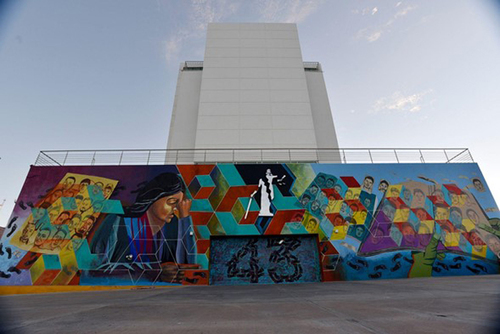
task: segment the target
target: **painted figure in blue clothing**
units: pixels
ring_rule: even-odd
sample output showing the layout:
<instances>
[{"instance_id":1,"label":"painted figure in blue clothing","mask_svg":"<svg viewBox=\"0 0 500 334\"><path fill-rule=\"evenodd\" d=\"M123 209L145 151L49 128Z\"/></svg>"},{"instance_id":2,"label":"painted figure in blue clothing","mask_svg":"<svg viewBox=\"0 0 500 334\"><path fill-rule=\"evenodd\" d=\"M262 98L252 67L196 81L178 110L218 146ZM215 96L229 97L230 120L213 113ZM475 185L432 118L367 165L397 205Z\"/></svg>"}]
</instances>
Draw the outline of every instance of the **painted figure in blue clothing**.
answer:
<instances>
[{"instance_id":1,"label":"painted figure in blue clothing","mask_svg":"<svg viewBox=\"0 0 500 334\"><path fill-rule=\"evenodd\" d=\"M112 271L116 268L121 267L133 268L137 266L151 268L161 268L163 272L160 278L163 281L171 281L172 273L177 273L179 269L184 269L178 264L195 264L195 244L190 211L192 200L185 198L183 181L178 175L171 173L163 173L154 178L139 190L135 203L128 207L124 208L124 215L110 215L103 222L91 242L92 253L105 254L104 269Z\"/></svg>"}]
</instances>

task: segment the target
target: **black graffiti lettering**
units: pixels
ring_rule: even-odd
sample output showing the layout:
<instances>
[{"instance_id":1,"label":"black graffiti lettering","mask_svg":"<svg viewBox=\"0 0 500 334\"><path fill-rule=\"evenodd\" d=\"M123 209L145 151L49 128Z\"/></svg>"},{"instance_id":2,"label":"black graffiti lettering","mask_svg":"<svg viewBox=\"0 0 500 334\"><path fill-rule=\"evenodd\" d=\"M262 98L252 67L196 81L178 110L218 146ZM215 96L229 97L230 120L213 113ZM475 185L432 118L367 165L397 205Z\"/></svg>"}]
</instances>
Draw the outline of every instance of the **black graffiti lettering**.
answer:
<instances>
[{"instance_id":1,"label":"black graffiti lettering","mask_svg":"<svg viewBox=\"0 0 500 334\"><path fill-rule=\"evenodd\" d=\"M466 268L475 274L480 274L480 271L474 268L472 268L467 265Z\"/></svg>"},{"instance_id":2,"label":"black graffiti lettering","mask_svg":"<svg viewBox=\"0 0 500 334\"><path fill-rule=\"evenodd\" d=\"M483 271L483 272L487 272L487 268L484 266L480 264L474 264L474 268L475 267Z\"/></svg>"},{"instance_id":3,"label":"black graffiti lettering","mask_svg":"<svg viewBox=\"0 0 500 334\"><path fill-rule=\"evenodd\" d=\"M401 267L401 266L400 262L398 262L389 270L392 272L394 272L400 269Z\"/></svg>"},{"instance_id":4,"label":"black graffiti lettering","mask_svg":"<svg viewBox=\"0 0 500 334\"><path fill-rule=\"evenodd\" d=\"M382 265L377 265L374 269L375 271L382 270L386 270L387 268L385 265L381 264Z\"/></svg>"},{"instance_id":5,"label":"black graffiti lettering","mask_svg":"<svg viewBox=\"0 0 500 334\"><path fill-rule=\"evenodd\" d=\"M229 278L233 277L246 278L250 278L250 283L258 283L260 277L264 275L264 271L259 265L257 246L258 239L252 239L244 246L226 263L227 267L227 275ZM239 265L243 258L248 255L249 257L248 263L250 268L240 268Z\"/></svg>"},{"instance_id":6,"label":"black graffiti lettering","mask_svg":"<svg viewBox=\"0 0 500 334\"><path fill-rule=\"evenodd\" d=\"M298 239L285 238L281 239L268 239L267 247L272 248L279 247L271 253L269 258L270 266L268 273L270 277L275 283L288 282L294 282L300 279L303 273L303 268L298 258L290 252L296 250L301 245L301 241Z\"/></svg>"}]
</instances>

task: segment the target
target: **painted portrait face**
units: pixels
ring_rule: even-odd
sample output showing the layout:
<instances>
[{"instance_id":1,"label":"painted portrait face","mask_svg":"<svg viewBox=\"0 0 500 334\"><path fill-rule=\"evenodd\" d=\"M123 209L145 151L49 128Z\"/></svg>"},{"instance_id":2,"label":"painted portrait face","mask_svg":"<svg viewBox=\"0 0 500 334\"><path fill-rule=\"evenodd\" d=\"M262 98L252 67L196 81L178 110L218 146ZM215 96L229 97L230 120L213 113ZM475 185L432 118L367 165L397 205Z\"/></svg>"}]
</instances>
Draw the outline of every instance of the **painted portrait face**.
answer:
<instances>
[{"instance_id":1,"label":"painted portrait face","mask_svg":"<svg viewBox=\"0 0 500 334\"><path fill-rule=\"evenodd\" d=\"M326 188L330 188L334 187L335 182L334 181L333 179L329 178L328 180L327 178L326 184Z\"/></svg>"},{"instance_id":2,"label":"painted portrait face","mask_svg":"<svg viewBox=\"0 0 500 334\"><path fill-rule=\"evenodd\" d=\"M28 244L29 240L33 234L35 230L35 224L34 224L31 222L29 222L25 227L22 232L22 234L19 239L22 243L27 244Z\"/></svg>"},{"instance_id":3,"label":"painted portrait face","mask_svg":"<svg viewBox=\"0 0 500 334\"><path fill-rule=\"evenodd\" d=\"M343 218L339 215L338 215L334 218L333 225L335 226L339 226L344 224L344 222Z\"/></svg>"},{"instance_id":4,"label":"painted portrait face","mask_svg":"<svg viewBox=\"0 0 500 334\"><path fill-rule=\"evenodd\" d=\"M82 223L81 223L79 228L78 231L79 234L84 235L90 231L95 221L95 218L92 216L87 216Z\"/></svg>"},{"instance_id":5,"label":"painted portrait face","mask_svg":"<svg viewBox=\"0 0 500 334\"><path fill-rule=\"evenodd\" d=\"M65 220L67 220L70 216L69 212L62 212L56 219L54 222L54 224L59 225L63 224Z\"/></svg>"},{"instance_id":6,"label":"painted portrait face","mask_svg":"<svg viewBox=\"0 0 500 334\"><path fill-rule=\"evenodd\" d=\"M338 194L341 194L342 188L340 185L336 185L335 184L334 189Z\"/></svg>"},{"instance_id":7,"label":"painted portrait face","mask_svg":"<svg viewBox=\"0 0 500 334\"><path fill-rule=\"evenodd\" d=\"M427 215L426 211L422 208L418 208L416 212L417 218L421 221L427 220Z\"/></svg>"},{"instance_id":8,"label":"painted portrait face","mask_svg":"<svg viewBox=\"0 0 500 334\"><path fill-rule=\"evenodd\" d=\"M452 206L459 206L460 204L460 199L458 195L454 193L451 193L450 196L451 198Z\"/></svg>"},{"instance_id":9,"label":"painted portrait face","mask_svg":"<svg viewBox=\"0 0 500 334\"><path fill-rule=\"evenodd\" d=\"M90 186L90 180L87 179L83 180L80 184L80 191L78 191L82 194L84 194L86 191L89 184Z\"/></svg>"},{"instance_id":10,"label":"painted portrait face","mask_svg":"<svg viewBox=\"0 0 500 334\"><path fill-rule=\"evenodd\" d=\"M500 242L496 239L491 238L489 241L488 246L494 254L498 256L500 253Z\"/></svg>"},{"instance_id":11,"label":"painted portrait face","mask_svg":"<svg viewBox=\"0 0 500 334\"><path fill-rule=\"evenodd\" d=\"M309 203L310 199L310 197L306 195L302 196L302 197L300 201L303 206L305 206Z\"/></svg>"},{"instance_id":12,"label":"painted portrait face","mask_svg":"<svg viewBox=\"0 0 500 334\"><path fill-rule=\"evenodd\" d=\"M112 187L110 186L106 186L106 188L104 190L104 196L105 198L109 198L111 195L112 191Z\"/></svg>"},{"instance_id":13,"label":"painted portrait face","mask_svg":"<svg viewBox=\"0 0 500 334\"><path fill-rule=\"evenodd\" d=\"M50 234L50 229L46 228L42 228L38 233L33 244L39 248L44 248L42 247L45 241L49 238Z\"/></svg>"},{"instance_id":14,"label":"painted portrait face","mask_svg":"<svg viewBox=\"0 0 500 334\"><path fill-rule=\"evenodd\" d=\"M360 222L365 222L366 220L367 215L367 211L366 210L362 210L364 211L361 211L359 216Z\"/></svg>"},{"instance_id":15,"label":"painted portrait face","mask_svg":"<svg viewBox=\"0 0 500 334\"><path fill-rule=\"evenodd\" d=\"M383 240L382 238L384 237L384 233L381 229L377 227L372 231L372 235L371 242L376 245L377 244L378 244Z\"/></svg>"},{"instance_id":16,"label":"painted portrait face","mask_svg":"<svg viewBox=\"0 0 500 334\"><path fill-rule=\"evenodd\" d=\"M177 192L179 193L161 198L152 204L148 210L148 214L152 214L156 218L162 221L169 223L174 216L174 210L178 206L179 202L183 199L183 192Z\"/></svg>"},{"instance_id":17,"label":"painted portrait face","mask_svg":"<svg viewBox=\"0 0 500 334\"><path fill-rule=\"evenodd\" d=\"M81 217L78 215L76 215L72 217L68 225L68 227L71 231L74 230L80 225L81 221Z\"/></svg>"},{"instance_id":18,"label":"painted portrait face","mask_svg":"<svg viewBox=\"0 0 500 334\"><path fill-rule=\"evenodd\" d=\"M66 232L62 230L58 230L52 239L51 248L54 249L58 248L66 238L67 234Z\"/></svg>"},{"instance_id":19,"label":"painted portrait face","mask_svg":"<svg viewBox=\"0 0 500 334\"><path fill-rule=\"evenodd\" d=\"M320 188L321 187L324 185L325 181L325 177L321 175L320 175L317 179L316 181Z\"/></svg>"},{"instance_id":20,"label":"painted portrait face","mask_svg":"<svg viewBox=\"0 0 500 334\"><path fill-rule=\"evenodd\" d=\"M362 226L358 226L355 231L355 234L357 238L362 238L362 237L364 233L364 228Z\"/></svg>"},{"instance_id":21,"label":"painted portrait face","mask_svg":"<svg viewBox=\"0 0 500 334\"><path fill-rule=\"evenodd\" d=\"M317 193L319 189L316 185L312 185L310 188L311 195L312 193L313 195Z\"/></svg>"},{"instance_id":22,"label":"painted portrait face","mask_svg":"<svg viewBox=\"0 0 500 334\"><path fill-rule=\"evenodd\" d=\"M383 181L379 183L379 185L378 190L382 192L386 192L388 188L388 186L389 186L387 182Z\"/></svg>"},{"instance_id":23,"label":"painted portrait face","mask_svg":"<svg viewBox=\"0 0 500 334\"><path fill-rule=\"evenodd\" d=\"M403 236L406 242L411 244L415 241L416 235L415 231L413 230L411 226L407 225L406 224L403 228Z\"/></svg>"},{"instance_id":24,"label":"painted portrait face","mask_svg":"<svg viewBox=\"0 0 500 334\"><path fill-rule=\"evenodd\" d=\"M447 208L439 207L437 207L436 211L435 220L444 220L448 219L449 215L448 210Z\"/></svg>"},{"instance_id":25,"label":"painted portrait face","mask_svg":"<svg viewBox=\"0 0 500 334\"><path fill-rule=\"evenodd\" d=\"M83 200L80 205L80 212L84 212L90 209L92 205L91 200L88 198L83 199Z\"/></svg>"},{"instance_id":26,"label":"painted portrait face","mask_svg":"<svg viewBox=\"0 0 500 334\"><path fill-rule=\"evenodd\" d=\"M62 191L60 190L56 190L51 196L51 202L53 203L59 199L61 196L62 198Z\"/></svg>"},{"instance_id":27,"label":"painted portrait face","mask_svg":"<svg viewBox=\"0 0 500 334\"><path fill-rule=\"evenodd\" d=\"M468 209L466 213L468 218L474 222L475 224L479 223L479 217L475 211L471 209Z\"/></svg>"},{"instance_id":28,"label":"painted portrait face","mask_svg":"<svg viewBox=\"0 0 500 334\"><path fill-rule=\"evenodd\" d=\"M474 179L473 182L473 184L476 190L480 192L484 191L484 187L482 183L479 179Z\"/></svg>"},{"instance_id":29,"label":"painted portrait face","mask_svg":"<svg viewBox=\"0 0 500 334\"><path fill-rule=\"evenodd\" d=\"M404 189L403 193L403 197L405 201L410 201L411 197L411 191L408 189Z\"/></svg>"},{"instance_id":30,"label":"painted portrait face","mask_svg":"<svg viewBox=\"0 0 500 334\"><path fill-rule=\"evenodd\" d=\"M370 208L371 204L371 200L369 198L365 198L363 204L365 207L366 208Z\"/></svg>"},{"instance_id":31,"label":"painted portrait face","mask_svg":"<svg viewBox=\"0 0 500 334\"><path fill-rule=\"evenodd\" d=\"M306 229L309 231L313 231L315 230L317 226L317 222L313 219L310 219L307 224Z\"/></svg>"},{"instance_id":32,"label":"painted portrait face","mask_svg":"<svg viewBox=\"0 0 500 334\"><path fill-rule=\"evenodd\" d=\"M371 189L372 191L374 181L371 178L367 177L366 177L363 182L363 188L371 192Z\"/></svg>"},{"instance_id":33,"label":"painted portrait face","mask_svg":"<svg viewBox=\"0 0 500 334\"><path fill-rule=\"evenodd\" d=\"M425 194L419 189L415 189L414 194L414 201L417 207L418 206L424 206L425 200Z\"/></svg>"},{"instance_id":34,"label":"painted portrait face","mask_svg":"<svg viewBox=\"0 0 500 334\"><path fill-rule=\"evenodd\" d=\"M71 177L69 177L64 180L63 185L64 190L68 190L72 188L75 183L75 178Z\"/></svg>"},{"instance_id":35,"label":"painted portrait face","mask_svg":"<svg viewBox=\"0 0 500 334\"><path fill-rule=\"evenodd\" d=\"M311 210L314 211L318 210L320 206L319 202L315 200L315 201L312 202L311 206Z\"/></svg>"},{"instance_id":36,"label":"painted portrait face","mask_svg":"<svg viewBox=\"0 0 500 334\"><path fill-rule=\"evenodd\" d=\"M393 197L399 197L399 189L395 187L392 187L390 190L392 198Z\"/></svg>"},{"instance_id":37,"label":"painted portrait face","mask_svg":"<svg viewBox=\"0 0 500 334\"><path fill-rule=\"evenodd\" d=\"M387 203L383 206L383 213L391 220L389 221L393 221L394 219L395 212L396 210L391 204Z\"/></svg>"},{"instance_id":38,"label":"painted portrait face","mask_svg":"<svg viewBox=\"0 0 500 334\"><path fill-rule=\"evenodd\" d=\"M434 191L432 195L436 197L436 202L439 203L444 203L444 194L441 190L437 190L435 191Z\"/></svg>"},{"instance_id":39,"label":"painted portrait face","mask_svg":"<svg viewBox=\"0 0 500 334\"><path fill-rule=\"evenodd\" d=\"M51 222L55 222L57 217L58 217L59 211L58 209L54 209L54 210L49 211L49 217Z\"/></svg>"},{"instance_id":40,"label":"painted portrait face","mask_svg":"<svg viewBox=\"0 0 500 334\"><path fill-rule=\"evenodd\" d=\"M353 198L353 194L352 190L348 190L345 195L345 199L348 200L354 199Z\"/></svg>"}]
</instances>

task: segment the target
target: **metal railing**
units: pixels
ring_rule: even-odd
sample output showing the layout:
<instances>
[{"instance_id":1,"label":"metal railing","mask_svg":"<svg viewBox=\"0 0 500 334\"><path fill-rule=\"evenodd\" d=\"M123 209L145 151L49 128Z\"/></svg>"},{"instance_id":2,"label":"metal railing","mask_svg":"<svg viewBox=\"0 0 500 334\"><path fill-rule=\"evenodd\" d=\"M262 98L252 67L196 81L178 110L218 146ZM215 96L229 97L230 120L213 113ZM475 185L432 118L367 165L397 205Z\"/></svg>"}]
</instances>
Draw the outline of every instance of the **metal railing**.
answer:
<instances>
[{"instance_id":1,"label":"metal railing","mask_svg":"<svg viewBox=\"0 0 500 334\"><path fill-rule=\"evenodd\" d=\"M294 163L298 162L321 163L340 163L344 164L351 163L470 163L474 161L468 149L441 148L425 149L401 148L370 148L322 149L309 149L298 148L294 149L195 149L167 150L161 149L93 150L59 150L41 151L33 165L42 166L111 165L151 165L184 164L225 163Z\"/></svg>"},{"instance_id":2,"label":"metal railing","mask_svg":"<svg viewBox=\"0 0 500 334\"><path fill-rule=\"evenodd\" d=\"M203 70L204 65L203 61L185 61L183 66L182 67L183 70ZM321 67L319 62L303 62L303 66L306 71L320 71Z\"/></svg>"}]
</instances>

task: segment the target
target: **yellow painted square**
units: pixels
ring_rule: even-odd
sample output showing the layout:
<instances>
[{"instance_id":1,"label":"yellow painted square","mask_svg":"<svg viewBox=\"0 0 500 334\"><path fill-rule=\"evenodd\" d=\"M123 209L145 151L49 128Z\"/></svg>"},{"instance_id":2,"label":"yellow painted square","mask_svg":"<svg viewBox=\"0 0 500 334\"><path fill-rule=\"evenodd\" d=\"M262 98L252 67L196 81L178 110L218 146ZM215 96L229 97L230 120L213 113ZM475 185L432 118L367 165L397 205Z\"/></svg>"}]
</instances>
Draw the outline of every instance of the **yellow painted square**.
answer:
<instances>
[{"instance_id":1,"label":"yellow painted square","mask_svg":"<svg viewBox=\"0 0 500 334\"><path fill-rule=\"evenodd\" d=\"M353 217L356 222L356 225L363 225L365 222L367 218L367 212L365 211L358 211L353 214Z\"/></svg>"},{"instance_id":2,"label":"yellow painted square","mask_svg":"<svg viewBox=\"0 0 500 334\"><path fill-rule=\"evenodd\" d=\"M464 226L467 232L469 232L474 229L475 229L476 226L474 222L470 219L463 219L462 222L462 226Z\"/></svg>"},{"instance_id":3,"label":"yellow painted square","mask_svg":"<svg viewBox=\"0 0 500 334\"><path fill-rule=\"evenodd\" d=\"M446 233L445 236L443 243L446 247L458 247L459 245L460 237L460 233L458 232L454 232L450 233Z\"/></svg>"},{"instance_id":4,"label":"yellow painted square","mask_svg":"<svg viewBox=\"0 0 500 334\"><path fill-rule=\"evenodd\" d=\"M409 208L405 208L401 209L397 209L395 215L394 222L406 222L409 220L410 212Z\"/></svg>"},{"instance_id":5,"label":"yellow painted square","mask_svg":"<svg viewBox=\"0 0 500 334\"><path fill-rule=\"evenodd\" d=\"M482 246L475 245L477 246L472 245L472 253L470 254L482 257L486 257L487 247L486 245L480 245Z\"/></svg>"},{"instance_id":6,"label":"yellow painted square","mask_svg":"<svg viewBox=\"0 0 500 334\"><path fill-rule=\"evenodd\" d=\"M421 221L420 224L418 232L418 234L430 234L434 233L435 224L434 220L427 220L425 221Z\"/></svg>"},{"instance_id":7,"label":"yellow painted square","mask_svg":"<svg viewBox=\"0 0 500 334\"><path fill-rule=\"evenodd\" d=\"M390 185L386 192L386 198L398 198L401 192L402 186L403 185Z\"/></svg>"},{"instance_id":8,"label":"yellow painted square","mask_svg":"<svg viewBox=\"0 0 500 334\"><path fill-rule=\"evenodd\" d=\"M335 226L332 234L330 240L342 240L346 237L349 226L347 225L344 225L340 226Z\"/></svg>"}]
</instances>

